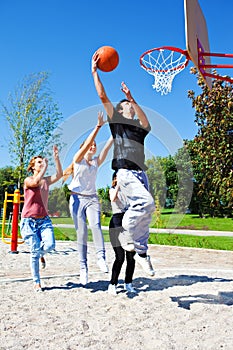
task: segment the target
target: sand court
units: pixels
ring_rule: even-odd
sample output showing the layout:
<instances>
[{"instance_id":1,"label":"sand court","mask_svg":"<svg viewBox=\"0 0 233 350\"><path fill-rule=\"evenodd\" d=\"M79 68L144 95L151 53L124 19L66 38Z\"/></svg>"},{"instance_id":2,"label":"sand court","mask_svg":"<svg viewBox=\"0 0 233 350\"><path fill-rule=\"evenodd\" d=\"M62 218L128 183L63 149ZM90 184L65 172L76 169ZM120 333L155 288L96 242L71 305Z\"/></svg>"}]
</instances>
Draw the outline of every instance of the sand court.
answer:
<instances>
[{"instance_id":1,"label":"sand court","mask_svg":"<svg viewBox=\"0 0 233 350\"><path fill-rule=\"evenodd\" d=\"M57 242L56 251L46 256L46 270L41 270L43 293L33 292L29 263L30 255L25 244L18 246L19 254L9 254L10 246L0 242L0 252L1 328L1 342L0 349L99 349L159 349L164 350L179 349L232 349L233 337L233 252L161 246L149 246L149 253L156 272L154 277L147 277L138 264L135 269L134 284L138 294L126 293L123 288L125 264L123 265L118 288L118 296L108 295L107 290L110 274L100 272L96 263L94 247L90 242L88 251L89 267L89 282L85 288L79 284L77 249L75 242ZM110 269L113 261L113 252L110 244L106 242L107 259Z\"/></svg>"}]
</instances>

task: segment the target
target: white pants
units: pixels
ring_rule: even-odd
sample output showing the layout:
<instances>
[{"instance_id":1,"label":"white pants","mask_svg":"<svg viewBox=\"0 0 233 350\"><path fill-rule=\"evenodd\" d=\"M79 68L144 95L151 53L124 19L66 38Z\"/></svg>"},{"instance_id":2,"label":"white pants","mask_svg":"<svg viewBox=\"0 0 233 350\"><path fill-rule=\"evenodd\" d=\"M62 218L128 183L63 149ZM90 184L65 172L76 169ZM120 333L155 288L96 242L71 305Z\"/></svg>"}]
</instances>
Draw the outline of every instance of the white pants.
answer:
<instances>
[{"instance_id":1,"label":"white pants","mask_svg":"<svg viewBox=\"0 0 233 350\"><path fill-rule=\"evenodd\" d=\"M126 196L127 202L129 206L123 217L122 224L124 230L128 232L132 238L134 242L135 246L135 251L140 254L146 253L148 249L149 227L151 220L151 216L155 209L154 201L151 195L148 190L148 180L146 175L144 171L140 171L125 169L119 169L117 173L117 181L123 194Z\"/></svg>"}]
</instances>

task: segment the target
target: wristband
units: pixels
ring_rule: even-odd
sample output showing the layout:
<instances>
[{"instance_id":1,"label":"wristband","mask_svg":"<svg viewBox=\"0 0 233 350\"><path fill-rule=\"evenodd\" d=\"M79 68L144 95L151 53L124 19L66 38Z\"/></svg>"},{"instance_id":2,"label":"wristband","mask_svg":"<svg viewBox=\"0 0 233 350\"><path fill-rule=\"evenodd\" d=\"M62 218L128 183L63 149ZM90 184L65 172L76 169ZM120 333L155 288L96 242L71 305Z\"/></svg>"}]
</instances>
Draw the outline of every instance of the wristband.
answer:
<instances>
[{"instance_id":1,"label":"wristband","mask_svg":"<svg viewBox=\"0 0 233 350\"><path fill-rule=\"evenodd\" d=\"M101 128L101 125L96 125L97 128Z\"/></svg>"}]
</instances>

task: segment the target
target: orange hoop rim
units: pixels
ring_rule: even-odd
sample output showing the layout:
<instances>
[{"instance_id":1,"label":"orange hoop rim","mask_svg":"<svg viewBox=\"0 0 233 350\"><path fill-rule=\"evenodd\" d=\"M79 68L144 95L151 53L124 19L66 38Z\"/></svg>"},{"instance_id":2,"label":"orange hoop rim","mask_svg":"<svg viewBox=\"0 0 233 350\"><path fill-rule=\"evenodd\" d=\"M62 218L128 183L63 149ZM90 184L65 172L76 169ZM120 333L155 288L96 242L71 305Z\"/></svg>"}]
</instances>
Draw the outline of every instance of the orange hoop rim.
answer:
<instances>
[{"instance_id":1,"label":"orange hoop rim","mask_svg":"<svg viewBox=\"0 0 233 350\"><path fill-rule=\"evenodd\" d=\"M144 70L145 69L146 71L155 72L166 72L175 70L179 70L182 66L186 67L188 65L190 58L190 57L187 50L183 50L179 48L170 46L163 46L161 47L155 48L145 51L140 57L140 64ZM146 55L151 53L155 51L161 51L159 50L164 50L173 51L177 52L185 56L186 58L185 62L178 66L170 69L158 69L145 66L143 62L143 59Z\"/></svg>"}]
</instances>

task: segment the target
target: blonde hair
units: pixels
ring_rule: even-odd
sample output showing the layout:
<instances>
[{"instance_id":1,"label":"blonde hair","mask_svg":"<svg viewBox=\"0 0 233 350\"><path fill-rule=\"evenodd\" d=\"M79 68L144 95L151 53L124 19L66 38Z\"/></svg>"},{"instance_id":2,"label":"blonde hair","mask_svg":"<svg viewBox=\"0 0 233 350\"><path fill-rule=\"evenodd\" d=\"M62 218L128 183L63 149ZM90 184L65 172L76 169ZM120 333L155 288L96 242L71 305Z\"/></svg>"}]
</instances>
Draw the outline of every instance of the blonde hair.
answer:
<instances>
[{"instance_id":1,"label":"blonde hair","mask_svg":"<svg viewBox=\"0 0 233 350\"><path fill-rule=\"evenodd\" d=\"M74 170L74 166L73 161L63 172L63 183L67 181L66 180L72 175L73 177ZM81 144L79 148L80 149L82 148L86 141L85 139ZM93 142L96 146L96 141L94 140L93 141Z\"/></svg>"},{"instance_id":2,"label":"blonde hair","mask_svg":"<svg viewBox=\"0 0 233 350\"><path fill-rule=\"evenodd\" d=\"M32 158L31 159L28 165L27 170L29 172L30 172L34 173L34 169L33 169L35 165L35 160L38 158L42 159L44 158L40 155L36 156L35 156Z\"/></svg>"}]
</instances>

